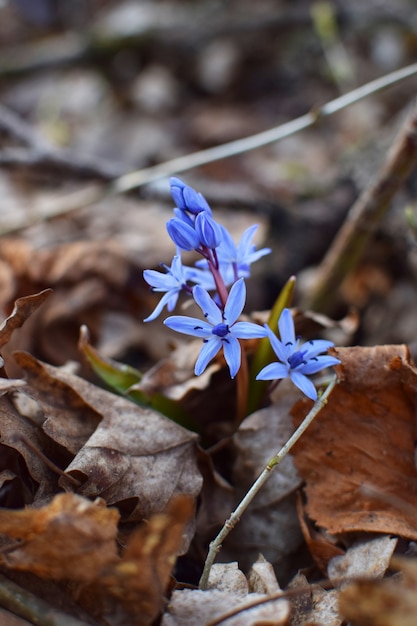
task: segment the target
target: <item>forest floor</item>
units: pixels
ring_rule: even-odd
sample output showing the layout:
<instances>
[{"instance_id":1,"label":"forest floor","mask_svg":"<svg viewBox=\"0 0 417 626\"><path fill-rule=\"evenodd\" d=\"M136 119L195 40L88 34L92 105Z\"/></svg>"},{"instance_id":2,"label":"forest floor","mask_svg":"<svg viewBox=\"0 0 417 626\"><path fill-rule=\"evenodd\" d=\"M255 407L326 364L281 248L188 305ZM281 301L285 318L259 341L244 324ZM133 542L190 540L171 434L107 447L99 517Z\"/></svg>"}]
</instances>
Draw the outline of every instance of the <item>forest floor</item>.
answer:
<instances>
[{"instance_id":1,"label":"forest floor","mask_svg":"<svg viewBox=\"0 0 417 626\"><path fill-rule=\"evenodd\" d=\"M396 626L412 625L417 609L417 471L416 467L417 345L417 66L417 12L413 0L324 1L172 0L94 0L67 3L63 0L12 0L0 3L0 284L2 374L0 404L0 621L7 626L195 626L271 624L340 626L344 624ZM284 307L291 307L297 337L332 341L338 382L324 404L315 404L287 379L272 390L253 380L268 356L257 338L247 340L248 380L240 372L234 380L220 352L199 377L193 369L203 342L175 333L163 323L168 311L145 323L160 299L143 278L144 270L167 271L176 252L166 228L175 204L170 192L171 176L177 176L203 196L235 242L255 223L257 249L270 248L253 266L247 279L244 319L262 326ZM312 409L317 415L225 537L207 581L200 580L209 546L250 487ZM174 314L198 317L202 312L182 295ZM321 393L332 379L330 369L313 379ZM199 256L191 250L182 257L189 267ZM386 81L348 100L363 85ZM410 65L409 76L392 74Z\"/></svg>"}]
</instances>

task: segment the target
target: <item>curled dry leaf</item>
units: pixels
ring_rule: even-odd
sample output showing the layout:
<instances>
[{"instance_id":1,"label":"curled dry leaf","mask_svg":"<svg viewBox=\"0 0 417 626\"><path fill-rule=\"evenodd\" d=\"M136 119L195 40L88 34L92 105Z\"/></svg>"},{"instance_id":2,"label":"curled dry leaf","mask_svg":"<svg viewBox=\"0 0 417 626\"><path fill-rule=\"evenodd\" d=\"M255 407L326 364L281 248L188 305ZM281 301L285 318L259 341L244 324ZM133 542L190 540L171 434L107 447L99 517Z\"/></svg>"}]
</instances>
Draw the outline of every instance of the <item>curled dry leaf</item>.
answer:
<instances>
[{"instance_id":1,"label":"curled dry leaf","mask_svg":"<svg viewBox=\"0 0 417 626\"><path fill-rule=\"evenodd\" d=\"M61 580L66 579L84 582L89 582L95 579L103 566L115 560L117 556L116 546L117 526L119 515L116 509L108 509L102 504L92 503L88 500L72 494L58 494L48 506L37 509L13 510L0 510L0 532L21 541L8 549L1 557L2 564L12 569L29 571L39 576Z\"/></svg>"},{"instance_id":2,"label":"curled dry leaf","mask_svg":"<svg viewBox=\"0 0 417 626\"><path fill-rule=\"evenodd\" d=\"M14 570L23 570L47 579L71 581L70 589L79 603L89 612L99 619L116 626L131 624L138 626L149 626L162 610L164 596L175 560L182 547L184 529L194 512L194 505L191 497L179 496L170 502L166 510L152 517L131 535L122 556L118 555L117 537L119 516L118 510L106 508L102 500L94 502L74 494L59 494L46 506L36 509L0 511L0 533L21 540L4 550L1 556L1 565Z\"/></svg>"},{"instance_id":3,"label":"curled dry leaf","mask_svg":"<svg viewBox=\"0 0 417 626\"><path fill-rule=\"evenodd\" d=\"M268 601L266 596L255 593L244 596L214 589L209 591L188 590L174 591L162 621L162 626L209 626L213 624L232 626L257 626L261 624L267 626L284 626L287 622L290 610L288 602L284 599ZM258 601L263 601L263 604L258 604Z\"/></svg>"},{"instance_id":4,"label":"curled dry leaf","mask_svg":"<svg viewBox=\"0 0 417 626\"><path fill-rule=\"evenodd\" d=\"M289 600L276 598L280 591L272 566L263 557L259 557L249 573L248 578L239 570L236 562L214 564L210 573L209 582L209 587L207 591L190 590L174 591L162 621L162 626L207 626L224 623L231 626L252 626L261 625L282 626L288 623L290 608Z\"/></svg>"},{"instance_id":5,"label":"curled dry leaf","mask_svg":"<svg viewBox=\"0 0 417 626\"><path fill-rule=\"evenodd\" d=\"M131 536L121 559L102 574L94 588L86 589L85 594L91 600L91 594L100 598L107 618L111 616L110 623L114 626L132 624L136 626L149 626L162 611L165 595L176 556L181 552L184 541L184 533L194 511L193 499L187 496L176 496L162 513L154 515Z\"/></svg>"},{"instance_id":6,"label":"curled dry leaf","mask_svg":"<svg viewBox=\"0 0 417 626\"><path fill-rule=\"evenodd\" d=\"M307 513L317 524L333 534L355 531L366 531L388 533L417 540L417 517L414 504L417 497L417 473L414 454L417 431L415 416L417 396L417 372L410 360L407 346L378 346L373 348L354 347L338 349L335 353L342 363L338 368L341 381L333 391L328 403L293 449L295 464L306 483ZM304 400L293 409L297 426L305 415L310 405ZM363 489L368 484L372 489Z\"/></svg>"},{"instance_id":7,"label":"curled dry leaf","mask_svg":"<svg viewBox=\"0 0 417 626\"><path fill-rule=\"evenodd\" d=\"M66 401L72 410L55 417L51 408L44 427L49 436L69 450L76 439L75 428L79 421L73 409L90 418L84 434L92 427L90 434L75 453L75 457L66 469L66 473L80 482L79 493L89 497L102 496L109 505L117 504L128 521L139 521L163 510L173 495L183 493L196 498L201 488L202 479L197 466L196 436L155 411L138 407L128 400L105 391L66 371L40 362L26 353L20 353L15 357L26 374L34 394L47 403L49 389L51 405L61 407ZM74 487L68 478L63 477L60 481L64 488L72 491ZM100 423L95 428L94 421L101 418ZM65 419L69 417L73 421L66 425ZM69 433L69 442L66 441L66 427Z\"/></svg>"},{"instance_id":8,"label":"curled dry leaf","mask_svg":"<svg viewBox=\"0 0 417 626\"><path fill-rule=\"evenodd\" d=\"M0 456L0 469L2 470L0 484L3 489L0 493L2 506L10 506L19 507L34 502L39 502L50 498L58 489L56 474L50 470L40 457L34 452L34 448L41 450L50 450L50 441L38 424L20 413L12 403L7 395L0 397L0 431L1 435Z\"/></svg>"},{"instance_id":9,"label":"curled dry leaf","mask_svg":"<svg viewBox=\"0 0 417 626\"><path fill-rule=\"evenodd\" d=\"M11 336L14 330L21 327L26 320L31 316L48 297L52 293L52 289L45 289L39 293L24 297L18 298L15 302L13 310L9 317L0 325L0 348L10 341Z\"/></svg>"},{"instance_id":10,"label":"curled dry leaf","mask_svg":"<svg viewBox=\"0 0 417 626\"><path fill-rule=\"evenodd\" d=\"M391 561L394 568L399 570L400 574L385 580L358 580L350 584L340 591L339 598L339 610L344 619L354 626L398 626L415 626L417 610L417 560L400 557L396 557Z\"/></svg>"},{"instance_id":11,"label":"curled dry leaf","mask_svg":"<svg viewBox=\"0 0 417 626\"><path fill-rule=\"evenodd\" d=\"M328 575L330 580L369 576L371 578L381 577L386 573L398 542L398 538L387 536L382 536L359 542L351 546L343 556L336 556L330 562L328 568Z\"/></svg>"}]
</instances>

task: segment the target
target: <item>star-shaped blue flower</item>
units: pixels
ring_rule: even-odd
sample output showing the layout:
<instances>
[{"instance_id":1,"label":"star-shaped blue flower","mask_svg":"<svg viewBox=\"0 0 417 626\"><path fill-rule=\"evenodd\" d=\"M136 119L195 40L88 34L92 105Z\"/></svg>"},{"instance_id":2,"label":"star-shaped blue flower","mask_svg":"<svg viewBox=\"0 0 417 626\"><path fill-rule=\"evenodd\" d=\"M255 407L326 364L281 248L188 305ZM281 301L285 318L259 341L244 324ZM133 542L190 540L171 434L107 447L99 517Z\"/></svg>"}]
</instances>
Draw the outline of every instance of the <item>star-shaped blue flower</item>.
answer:
<instances>
[{"instance_id":1,"label":"star-shaped blue flower","mask_svg":"<svg viewBox=\"0 0 417 626\"><path fill-rule=\"evenodd\" d=\"M300 340L295 337L294 325L290 310L286 308L281 314L278 324L281 341L266 324L265 326L273 349L279 360L264 367L257 376L256 380L276 380L290 377L292 381L306 396L315 401L317 397L317 392L315 386L307 377L325 368L339 364L340 360L334 357L320 354L334 346L333 342L324 340L311 340L300 346Z\"/></svg>"},{"instance_id":2,"label":"star-shaped blue flower","mask_svg":"<svg viewBox=\"0 0 417 626\"><path fill-rule=\"evenodd\" d=\"M163 265L166 271L165 274L156 270L145 270L143 273L144 279L151 287L153 292L160 292L164 294L152 313L143 322L149 322L157 318L166 304L169 313L175 308L178 298L180 292L187 287L187 280L189 280L188 272L190 268L183 267L180 255L176 255L173 259L170 267Z\"/></svg>"},{"instance_id":3,"label":"star-shaped blue flower","mask_svg":"<svg viewBox=\"0 0 417 626\"><path fill-rule=\"evenodd\" d=\"M250 322L236 322L242 312L246 297L246 289L244 280L240 279L232 286L223 312L204 288L197 284L193 289L193 296L195 301L201 309L205 317L204 321L197 318L184 316L170 316L163 322L170 328L181 333L202 338L204 343L196 362L194 371L197 376L202 374L208 364L222 348L229 369L231 378L235 377L240 367L241 361L241 349L239 339L259 338L267 335L266 328Z\"/></svg>"}]
</instances>

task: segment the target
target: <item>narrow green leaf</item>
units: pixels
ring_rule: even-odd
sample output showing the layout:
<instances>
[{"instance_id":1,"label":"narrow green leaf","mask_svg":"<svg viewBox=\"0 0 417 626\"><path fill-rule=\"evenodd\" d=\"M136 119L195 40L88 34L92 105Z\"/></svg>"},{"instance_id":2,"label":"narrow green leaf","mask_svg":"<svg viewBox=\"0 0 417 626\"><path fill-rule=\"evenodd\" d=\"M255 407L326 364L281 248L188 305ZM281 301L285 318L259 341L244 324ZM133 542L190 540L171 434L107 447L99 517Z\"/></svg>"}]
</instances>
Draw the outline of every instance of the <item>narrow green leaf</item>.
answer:
<instances>
[{"instance_id":1,"label":"narrow green leaf","mask_svg":"<svg viewBox=\"0 0 417 626\"><path fill-rule=\"evenodd\" d=\"M269 339L266 337L260 340L258 347L253 357L250 370L247 415L251 414L260 407L270 381L256 381L256 376L262 368L275 359L275 354L272 349ZM282 289L272 308L268 321L268 325L273 332L277 334L277 327L279 318L284 308L289 307L291 302L296 280L295 276L291 276Z\"/></svg>"},{"instance_id":2,"label":"narrow green leaf","mask_svg":"<svg viewBox=\"0 0 417 626\"><path fill-rule=\"evenodd\" d=\"M136 387L142 377L141 372L130 366L102 356L89 342L88 329L84 326L80 329L79 349L84 355L99 378L115 392L129 399L133 402L144 407L149 407L161 413L173 421L190 430L198 432L196 425L184 411L178 403L160 393L148 394Z\"/></svg>"}]
</instances>

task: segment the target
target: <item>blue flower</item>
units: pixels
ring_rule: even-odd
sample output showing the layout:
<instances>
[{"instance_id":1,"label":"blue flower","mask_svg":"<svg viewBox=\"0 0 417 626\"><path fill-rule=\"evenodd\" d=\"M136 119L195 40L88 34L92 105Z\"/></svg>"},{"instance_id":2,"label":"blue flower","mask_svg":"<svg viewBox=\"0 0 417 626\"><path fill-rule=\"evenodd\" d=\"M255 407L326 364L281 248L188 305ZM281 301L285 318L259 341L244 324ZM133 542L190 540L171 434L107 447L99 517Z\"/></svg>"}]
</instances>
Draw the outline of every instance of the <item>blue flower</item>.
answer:
<instances>
[{"instance_id":1,"label":"blue flower","mask_svg":"<svg viewBox=\"0 0 417 626\"><path fill-rule=\"evenodd\" d=\"M223 234L223 227L219 224L209 215L205 212L200 212L195 221L195 226L196 232L200 240L200 243L210 249L214 249L221 243Z\"/></svg>"},{"instance_id":2,"label":"blue flower","mask_svg":"<svg viewBox=\"0 0 417 626\"><path fill-rule=\"evenodd\" d=\"M256 251L256 246L252 243L252 239L259 225L255 224L245 230L237 246L234 242L228 230L222 225L223 235L221 246L218 251L219 262L228 262L233 265L240 276L239 272L247 272L249 275L249 269L251 264L263 256L271 252L271 248L264 248Z\"/></svg>"},{"instance_id":3,"label":"blue flower","mask_svg":"<svg viewBox=\"0 0 417 626\"><path fill-rule=\"evenodd\" d=\"M185 221L177 217L175 217L167 221L166 227L169 235L175 244L181 249L186 251L197 250L200 246L200 240L198 235L193 226Z\"/></svg>"},{"instance_id":4,"label":"blue flower","mask_svg":"<svg viewBox=\"0 0 417 626\"><path fill-rule=\"evenodd\" d=\"M211 209L207 202L201 193L195 191L193 188L186 184L180 179L176 177L171 177L170 182L171 190L171 194L178 208L184 211L188 211L193 214L196 215L204 211L211 215L212 213Z\"/></svg>"},{"instance_id":5,"label":"blue flower","mask_svg":"<svg viewBox=\"0 0 417 626\"><path fill-rule=\"evenodd\" d=\"M167 274L154 270L144 270L143 275L145 280L151 287L153 292L160 292L164 294L154 310L143 322L149 322L157 318L166 304L169 312L174 309L180 292L187 287L187 280L190 280L189 270L194 274L196 270L182 266L181 256L175 255L173 259L170 267L163 265L166 270Z\"/></svg>"},{"instance_id":6,"label":"blue flower","mask_svg":"<svg viewBox=\"0 0 417 626\"><path fill-rule=\"evenodd\" d=\"M244 231L238 244L236 245L230 233L223 225L219 225L222 232L221 241L216 251L221 273L226 285L230 285L238 279L242 277L247 278L250 276L250 268L251 264L272 251L269 247L256 250L256 245L252 243L252 239L259 225L254 224ZM207 260L200 260L196 262L197 267L207 267Z\"/></svg>"},{"instance_id":7,"label":"blue flower","mask_svg":"<svg viewBox=\"0 0 417 626\"><path fill-rule=\"evenodd\" d=\"M257 376L256 380L276 380L290 377L292 381L306 396L315 401L317 397L317 392L314 385L307 377L325 368L339 364L340 360L334 357L326 355L318 356L334 345L332 341L320 340L311 340L300 346L300 340L295 337L294 325L290 310L286 308L282 312L278 324L281 341L266 324L265 326L273 349L279 360L264 367Z\"/></svg>"},{"instance_id":8,"label":"blue flower","mask_svg":"<svg viewBox=\"0 0 417 626\"><path fill-rule=\"evenodd\" d=\"M232 286L223 312L204 288L198 285L193 288L193 298L204 313L205 321L196 318L184 316L170 316L164 322L168 327L178 332L202 338L204 343L196 363L194 372L197 376L203 373L209 363L222 348L229 369L231 378L235 377L240 367L241 361L241 348L238 339L244 339L264 337L268 334L265 328L253 323L236 321L242 312L246 297L246 289L244 280L240 279Z\"/></svg>"}]
</instances>

